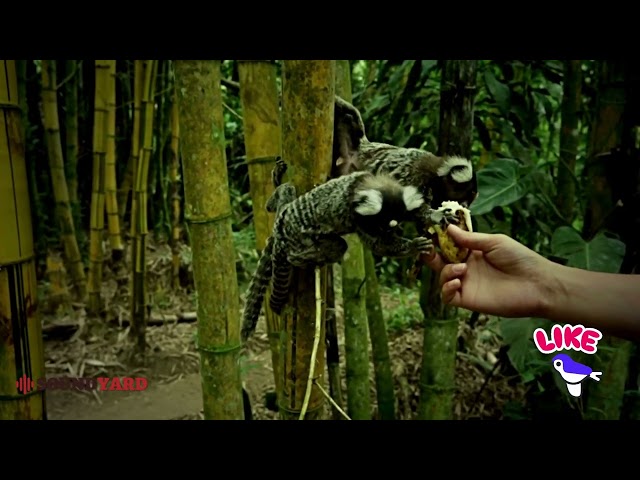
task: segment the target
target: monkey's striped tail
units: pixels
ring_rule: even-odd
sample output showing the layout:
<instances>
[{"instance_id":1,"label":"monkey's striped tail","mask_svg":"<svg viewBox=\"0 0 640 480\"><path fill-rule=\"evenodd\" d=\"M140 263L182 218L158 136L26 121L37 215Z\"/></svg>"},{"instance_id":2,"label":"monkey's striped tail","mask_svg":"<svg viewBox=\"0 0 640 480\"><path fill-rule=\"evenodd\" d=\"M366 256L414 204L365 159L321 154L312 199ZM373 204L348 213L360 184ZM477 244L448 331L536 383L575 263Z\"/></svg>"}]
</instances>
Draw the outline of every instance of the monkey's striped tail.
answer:
<instances>
[{"instance_id":1,"label":"monkey's striped tail","mask_svg":"<svg viewBox=\"0 0 640 480\"><path fill-rule=\"evenodd\" d=\"M243 315L243 322L241 332L242 341L245 342L254 331L256 327L262 307L265 293L271 279L273 268L273 260L272 256L273 244L273 237L269 237L264 248L258 263L256 270L249 285Z\"/></svg>"},{"instance_id":2,"label":"monkey's striped tail","mask_svg":"<svg viewBox=\"0 0 640 480\"><path fill-rule=\"evenodd\" d=\"M286 256L275 252L274 257L273 278L271 295L269 300L269 304L272 311L277 314L280 315L288 299L293 269Z\"/></svg>"}]
</instances>

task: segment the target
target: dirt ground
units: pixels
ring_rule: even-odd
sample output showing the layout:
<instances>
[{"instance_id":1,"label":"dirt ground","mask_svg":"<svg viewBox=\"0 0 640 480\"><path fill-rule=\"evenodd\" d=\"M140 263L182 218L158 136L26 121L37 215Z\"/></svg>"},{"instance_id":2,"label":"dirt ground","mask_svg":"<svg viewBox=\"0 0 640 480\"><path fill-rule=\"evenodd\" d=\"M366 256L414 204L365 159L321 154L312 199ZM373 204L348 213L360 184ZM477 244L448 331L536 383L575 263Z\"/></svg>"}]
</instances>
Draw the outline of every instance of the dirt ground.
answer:
<instances>
[{"instance_id":1,"label":"dirt ground","mask_svg":"<svg viewBox=\"0 0 640 480\"><path fill-rule=\"evenodd\" d=\"M45 362L47 378L62 376L107 377L145 377L149 383L144 391L90 391L51 389L46 392L47 416L50 420L183 419L203 419L201 380L199 373L199 356L195 348L196 322L176 322L175 315L196 311L192 294L185 290L175 291L167 286L170 255L166 247L157 247L149 256L150 287L153 316L174 314L164 325L147 327L147 353L144 363L132 361L132 345L128 337L128 274L124 267L112 271L106 268L104 290L106 313L103 319L87 320L83 306L75 304L46 305L43 323L45 331ZM499 339L484 327L487 319L481 317L473 331L464 320L460 321L459 336L465 347L457 354L454 411L455 419L501 419L506 402L522 402L524 390L509 383L510 379L493 370L500 346ZM422 328L414 325L390 337L389 347L395 385L398 419L413 419L418 404L422 349ZM255 420L277 419L277 415L265 407L265 393L273 389L274 380L264 318L260 318L255 335L249 341L241 367L243 381L250 398ZM336 305L342 379L342 390L346 392L344 341L341 307ZM384 312L392 311L399 300L387 293L382 299ZM371 397L375 415L375 379L371 362ZM328 402L324 418L332 418ZM42 287L45 291L52 286L44 282Z\"/></svg>"}]
</instances>

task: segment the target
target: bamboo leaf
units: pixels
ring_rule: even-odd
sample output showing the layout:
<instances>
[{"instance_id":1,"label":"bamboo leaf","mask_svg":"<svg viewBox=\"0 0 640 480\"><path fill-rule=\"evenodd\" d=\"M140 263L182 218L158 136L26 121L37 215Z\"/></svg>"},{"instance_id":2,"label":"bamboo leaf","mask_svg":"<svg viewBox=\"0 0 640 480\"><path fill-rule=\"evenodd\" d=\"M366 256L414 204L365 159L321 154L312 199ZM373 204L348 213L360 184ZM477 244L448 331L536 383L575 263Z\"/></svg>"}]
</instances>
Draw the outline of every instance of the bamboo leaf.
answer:
<instances>
[{"instance_id":1,"label":"bamboo leaf","mask_svg":"<svg viewBox=\"0 0 640 480\"><path fill-rule=\"evenodd\" d=\"M562 226L555 230L551 240L552 253L556 256L566 259L568 266L594 271L617 273L621 266L626 248L624 243L619 240L606 237L602 232L595 236L590 242L586 242L576 230L567 226Z\"/></svg>"},{"instance_id":2,"label":"bamboo leaf","mask_svg":"<svg viewBox=\"0 0 640 480\"><path fill-rule=\"evenodd\" d=\"M512 159L503 158L495 160L486 167L479 171L477 175L478 179L479 198L472 204L471 208L473 215L482 215L490 211L497 206L506 206L522 198L527 192L527 182L524 177L522 168L518 162Z\"/></svg>"},{"instance_id":3,"label":"bamboo leaf","mask_svg":"<svg viewBox=\"0 0 640 480\"><path fill-rule=\"evenodd\" d=\"M501 112L504 116L508 116L510 109L510 90L508 86L498 81L494 75L490 70L486 70L484 75L486 86Z\"/></svg>"}]
</instances>

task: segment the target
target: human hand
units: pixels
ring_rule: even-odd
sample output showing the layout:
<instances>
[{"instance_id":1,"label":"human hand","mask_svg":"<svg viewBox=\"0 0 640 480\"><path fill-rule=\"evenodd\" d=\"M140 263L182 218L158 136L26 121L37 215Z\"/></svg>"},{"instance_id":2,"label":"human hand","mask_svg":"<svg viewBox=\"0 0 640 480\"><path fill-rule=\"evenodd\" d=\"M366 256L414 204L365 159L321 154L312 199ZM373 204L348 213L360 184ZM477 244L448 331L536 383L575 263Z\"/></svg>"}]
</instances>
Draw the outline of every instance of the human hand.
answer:
<instances>
[{"instance_id":1,"label":"human hand","mask_svg":"<svg viewBox=\"0 0 640 480\"><path fill-rule=\"evenodd\" d=\"M508 317L538 316L543 310L548 297L554 264L515 240L503 234L490 234L465 231L451 224L446 231L459 246L468 248L472 251L466 263L454 264L445 264L439 254L435 252L425 258L425 262L440 275L441 294L443 303L483 313Z\"/></svg>"}]
</instances>

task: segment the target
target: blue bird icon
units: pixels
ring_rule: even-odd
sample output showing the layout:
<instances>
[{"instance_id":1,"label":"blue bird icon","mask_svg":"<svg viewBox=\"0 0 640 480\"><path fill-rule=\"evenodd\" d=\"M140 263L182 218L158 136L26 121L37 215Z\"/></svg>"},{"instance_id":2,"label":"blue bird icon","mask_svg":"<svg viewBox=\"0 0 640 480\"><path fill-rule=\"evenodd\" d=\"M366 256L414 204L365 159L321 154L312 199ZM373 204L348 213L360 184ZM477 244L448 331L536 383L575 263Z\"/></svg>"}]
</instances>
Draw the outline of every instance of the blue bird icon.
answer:
<instances>
[{"instance_id":1,"label":"blue bird icon","mask_svg":"<svg viewBox=\"0 0 640 480\"><path fill-rule=\"evenodd\" d=\"M582 391L581 386L581 382L588 377L596 381L600 381L599 377L603 372L595 372L589 367L573 360L566 354L558 354L552 360L554 368L558 371L563 379L567 383L567 388L570 394L575 397L580 397Z\"/></svg>"}]
</instances>

